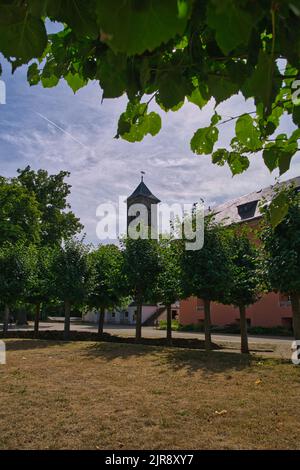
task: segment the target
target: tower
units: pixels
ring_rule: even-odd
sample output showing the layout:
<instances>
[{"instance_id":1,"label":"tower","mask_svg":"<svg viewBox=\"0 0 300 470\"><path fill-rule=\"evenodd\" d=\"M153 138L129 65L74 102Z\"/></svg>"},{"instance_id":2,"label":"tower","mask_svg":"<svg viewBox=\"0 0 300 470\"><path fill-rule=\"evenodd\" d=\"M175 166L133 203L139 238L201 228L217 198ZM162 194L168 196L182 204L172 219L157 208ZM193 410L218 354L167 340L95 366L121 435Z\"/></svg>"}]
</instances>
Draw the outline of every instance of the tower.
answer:
<instances>
[{"instance_id":1,"label":"tower","mask_svg":"<svg viewBox=\"0 0 300 470\"><path fill-rule=\"evenodd\" d=\"M133 192L127 199L127 234L130 223L138 217L142 217L142 221L144 225L150 228L151 227L152 231L157 231L157 204L161 201L155 196L151 192L144 182L143 179L144 172L141 172L141 181L137 187ZM140 211L137 205L143 205L142 211ZM145 214L145 218L142 216Z\"/></svg>"}]
</instances>

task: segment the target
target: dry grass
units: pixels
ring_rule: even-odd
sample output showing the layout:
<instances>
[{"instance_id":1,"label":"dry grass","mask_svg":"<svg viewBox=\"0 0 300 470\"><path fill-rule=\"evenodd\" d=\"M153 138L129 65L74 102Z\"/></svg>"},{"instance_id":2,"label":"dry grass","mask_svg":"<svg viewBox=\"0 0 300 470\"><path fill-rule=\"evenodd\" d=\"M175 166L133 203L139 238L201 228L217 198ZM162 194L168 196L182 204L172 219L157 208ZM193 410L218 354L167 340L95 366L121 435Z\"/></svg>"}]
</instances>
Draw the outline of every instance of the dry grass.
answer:
<instances>
[{"instance_id":1,"label":"dry grass","mask_svg":"<svg viewBox=\"0 0 300 470\"><path fill-rule=\"evenodd\" d=\"M300 410L298 405L300 384L299 369L289 363L273 359L247 358L235 353L212 352L207 354L201 351L163 348L138 345L84 342L64 343L60 342L8 339L7 344L7 365L0 366L0 449L163 449L223 449L300 448L298 432L300 416Z\"/></svg>"}]
</instances>

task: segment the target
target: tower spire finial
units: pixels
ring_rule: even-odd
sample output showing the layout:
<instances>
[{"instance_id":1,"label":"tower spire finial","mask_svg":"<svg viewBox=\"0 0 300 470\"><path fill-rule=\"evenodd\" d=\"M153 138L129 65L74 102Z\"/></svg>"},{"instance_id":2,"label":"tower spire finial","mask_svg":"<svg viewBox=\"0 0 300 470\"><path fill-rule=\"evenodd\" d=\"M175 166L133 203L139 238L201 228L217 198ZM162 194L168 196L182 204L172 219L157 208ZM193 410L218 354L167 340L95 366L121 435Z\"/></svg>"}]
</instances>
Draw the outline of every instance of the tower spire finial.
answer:
<instances>
[{"instance_id":1,"label":"tower spire finial","mask_svg":"<svg viewBox=\"0 0 300 470\"><path fill-rule=\"evenodd\" d=\"M141 171L141 182L143 182L144 176L142 176L146 174L145 173L144 171Z\"/></svg>"}]
</instances>

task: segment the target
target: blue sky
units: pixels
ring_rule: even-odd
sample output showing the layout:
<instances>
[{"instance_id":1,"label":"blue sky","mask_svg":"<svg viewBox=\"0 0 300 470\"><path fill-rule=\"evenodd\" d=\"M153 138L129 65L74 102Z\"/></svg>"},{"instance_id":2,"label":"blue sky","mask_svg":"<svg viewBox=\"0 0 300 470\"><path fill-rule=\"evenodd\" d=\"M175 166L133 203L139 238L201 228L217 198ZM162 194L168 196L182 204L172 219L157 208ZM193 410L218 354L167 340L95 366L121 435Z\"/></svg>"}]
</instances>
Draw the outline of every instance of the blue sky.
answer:
<instances>
[{"instance_id":1,"label":"blue sky","mask_svg":"<svg viewBox=\"0 0 300 470\"><path fill-rule=\"evenodd\" d=\"M44 89L40 86L30 87L26 80L26 68L18 69L13 76L0 56L3 69L3 76L7 89L7 104L0 106L0 175L14 176L17 168L23 168L28 165L35 169L43 168L52 173L65 169L71 172L72 193L70 199L72 208L85 226L88 241L96 242L96 208L101 203L118 201L118 195L129 195L139 183L141 169L146 172L145 181L154 194L164 202L194 202L203 197L206 205L213 205L264 187L275 182L276 172L270 175L259 154L253 157L248 171L233 178L228 168L212 165L210 156L196 156L190 151L189 142L194 132L200 127L208 125L214 102L210 102L202 111L188 102L178 111L165 113L153 103L152 108L158 111L162 118L162 131L155 137L146 137L143 142L134 144L114 138L118 117L126 105L126 99L105 100L101 105L101 91L99 84L92 82L75 94L63 80L54 89ZM236 96L218 106L219 112L224 118L254 109L251 100L246 101L240 96ZM220 127L221 146L228 146L233 134L234 123L229 123ZM297 154L292 161L291 169L284 176L283 180L300 174L300 159ZM285 117L280 130L290 132L294 126Z\"/></svg>"}]
</instances>

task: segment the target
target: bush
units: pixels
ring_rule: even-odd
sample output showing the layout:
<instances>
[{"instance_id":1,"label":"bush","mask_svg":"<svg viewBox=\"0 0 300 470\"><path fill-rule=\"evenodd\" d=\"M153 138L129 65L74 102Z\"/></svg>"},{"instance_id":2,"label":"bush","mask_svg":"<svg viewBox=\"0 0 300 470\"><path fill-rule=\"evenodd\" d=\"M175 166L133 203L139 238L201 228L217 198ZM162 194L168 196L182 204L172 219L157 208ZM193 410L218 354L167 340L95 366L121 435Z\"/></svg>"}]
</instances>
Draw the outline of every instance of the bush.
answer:
<instances>
[{"instance_id":1,"label":"bush","mask_svg":"<svg viewBox=\"0 0 300 470\"><path fill-rule=\"evenodd\" d=\"M254 327L248 327L248 333L251 335L262 335L285 336L292 336L292 330L282 326L270 327L264 327L256 326ZM172 320L172 331L185 331L204 332L204 325L201 323L190 324L184 325L180 324L177 320ZM240 327L238 323L234 323L223 326L212 325L211 330L216 333L240 334ZM159 321L159 330L166 330L166 326L167 322L164 320Z\"/></svg>"},{"instance_id":2,"label":"bush","mask_svg":"<svg viewBox=\"0 0 300 470\"><path fill-rule=\"evenodd\" d=\"M196 324L180 325L180 331L190 331L203 332L204 330L204 324L200 323L194 323Z\"/></svg>"},{"instance_id":3,"label":"bush","mask_svg":"<svg viewBox=\"0 0 300 470\"><path fill-rule=\"evenodd\" d=\"M172 320L171 326L172 324L172 330L175 331L181 330L180 329L181 325L179 324L178 320ZM161 330L166 330L167 328L167 321L165 320L160 320L159 323L158 329Z\"/></svg>"}]
</instances>

